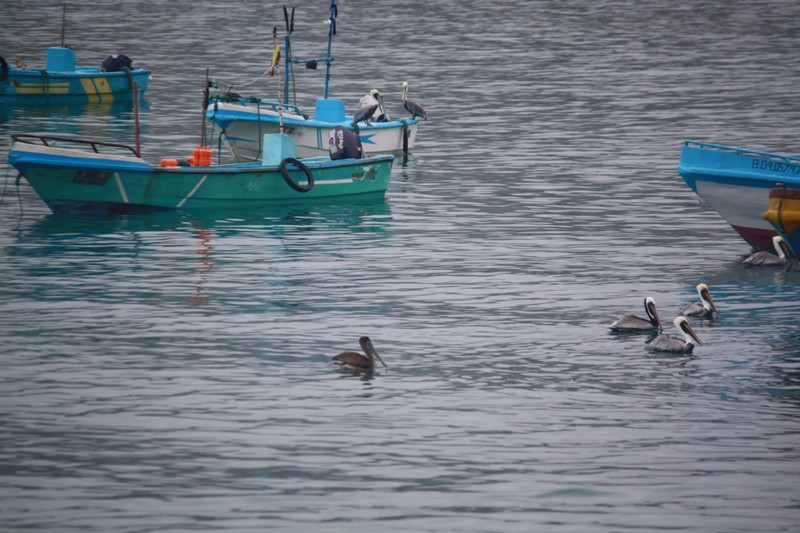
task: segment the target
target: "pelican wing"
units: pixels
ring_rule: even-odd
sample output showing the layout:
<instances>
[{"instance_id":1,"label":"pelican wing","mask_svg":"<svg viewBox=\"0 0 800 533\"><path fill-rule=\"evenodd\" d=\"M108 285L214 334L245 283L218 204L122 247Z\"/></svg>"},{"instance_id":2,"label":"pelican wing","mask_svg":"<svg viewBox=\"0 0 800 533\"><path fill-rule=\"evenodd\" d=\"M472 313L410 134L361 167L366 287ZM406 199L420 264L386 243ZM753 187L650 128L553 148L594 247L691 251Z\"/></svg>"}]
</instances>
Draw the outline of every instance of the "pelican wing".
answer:
<instances>
[{"instance_id":1,"label":"pelican wing","mask_svg":"<svg viewBox=\"0 0 800 533\"><path fill-rule=\"evenodd\" d=\"M354 368L359 368L370 369L370 363L367 357L359 353L350 351L346 351L340 353L332 358L333 363L340 366Z\"/></svg>"},{"instance_id":2,"label":"pelican wing","mask_svg":"<svg viewBox=\"0 0 800 533\"><path fill-rule=\"evenodd\" d=\"M617 318L609 327L615 331L648 331L657 330L658 326L653 324L650 320L634 315L624 315Z\"/></svg>"}]
</instances>

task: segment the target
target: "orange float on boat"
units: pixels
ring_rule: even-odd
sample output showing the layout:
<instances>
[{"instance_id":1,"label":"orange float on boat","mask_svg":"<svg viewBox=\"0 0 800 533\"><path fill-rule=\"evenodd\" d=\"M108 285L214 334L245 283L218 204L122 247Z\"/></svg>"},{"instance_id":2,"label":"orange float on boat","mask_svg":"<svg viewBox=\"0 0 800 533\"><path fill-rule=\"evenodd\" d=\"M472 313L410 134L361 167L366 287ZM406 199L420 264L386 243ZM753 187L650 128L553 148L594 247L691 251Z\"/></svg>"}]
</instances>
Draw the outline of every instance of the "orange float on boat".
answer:
<instances>
[{"instance_id":1,"label":"orange float on boat","mask_svg":"<svg viewBox=\"0 0 800 533\"><path fill-rule=\"evenodd\" d=\"M212 152L211 148L195 146L193 153L193 156L189 158L190 164L193 166L211 166L211 160Z\"/></svg>"}]
</instances>

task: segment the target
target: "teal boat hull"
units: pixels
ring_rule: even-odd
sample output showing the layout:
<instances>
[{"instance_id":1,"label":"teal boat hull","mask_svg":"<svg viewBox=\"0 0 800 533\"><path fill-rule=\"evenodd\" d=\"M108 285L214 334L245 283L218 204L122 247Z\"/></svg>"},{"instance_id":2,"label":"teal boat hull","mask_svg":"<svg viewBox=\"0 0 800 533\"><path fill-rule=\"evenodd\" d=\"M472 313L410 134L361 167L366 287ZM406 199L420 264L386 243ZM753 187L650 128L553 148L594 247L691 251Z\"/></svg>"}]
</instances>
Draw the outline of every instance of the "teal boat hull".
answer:
<instances>
[{"instance_id":1,"label":"teal boat hull","mask_svg":"<svg viewBox=\"0 0 800 533\"><path fill-rule=\"evenodd\" d=\"M32 69L19 69L11 67L5 79L0 82L0 102L13 101L25 103L100 102L113 102L115 98L132 97L134 81L141 96L149 86L150 72L147 68L113 72L103 72L99 67L78 67L73 70L64 72Z\"/></svg>"},{"instance_id":2,"label":"teal boat hull","mask_svg":"<svg viewBox=\"0 0 800 533\"><path fill-rule=\"evenodd\" d=\"M388 187L394 155L382 155L361 159L346 159L333 161L325 157L301 159L307 171L293 163L285 164L283 171L280 165L265 165L259 162L203 166L164 167L152 165L135 155L100 154L93 151L40 145L20 140L18 135L13 142L8 160L19 172L54 213L119 213L166 210L211 210L322 201L332 198L367 195L383 196ZM301 192L290 186L290 181L302 190L309 187L309 174L314 183L307 192Z\"/></svg>"}]
</instances>

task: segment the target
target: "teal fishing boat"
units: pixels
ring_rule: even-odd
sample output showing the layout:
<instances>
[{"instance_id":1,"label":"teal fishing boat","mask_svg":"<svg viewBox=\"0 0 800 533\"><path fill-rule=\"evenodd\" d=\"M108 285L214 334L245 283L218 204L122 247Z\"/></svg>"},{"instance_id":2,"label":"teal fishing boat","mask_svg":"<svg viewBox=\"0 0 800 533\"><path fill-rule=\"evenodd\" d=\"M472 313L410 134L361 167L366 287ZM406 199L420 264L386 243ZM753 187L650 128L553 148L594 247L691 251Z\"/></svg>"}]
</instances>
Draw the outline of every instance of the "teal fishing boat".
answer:
<instances>
[{"instance_id":1,"label":"teal fishing boat","mask_svg":"<svg viewBox=\"0 0 800 533\"><path fill-rule=\"evenodd\" d=\"M76 66L75 50L65 45L66 5L64 3L61 26L61 43L59 47L49 47L47 54L46 68L28 68L21 57L16 56L13 65L0 55L0 103L11 102L38 105L84 102L94 103L99 102L107 103L122 97L130 98L147 90L151 72L145 68L132 68L133 60L124 54L111 54L98 66Z\"/></svg>"},{"instance_id":2,"label":"teal fishing boat","mask_svg":"<svg viewBox=\"0 0 800 533\"><path fill-rule=\"evenodd\" d=\"M138 87L139 95L148 89L150 70L143 68L134 69L116 64L126 60L127 56L120 54L107 58L107 64L118 70L109 71L100 66L75 66L75 53L71 48L51 47L48 51L47 65L45 69L19 68L9 65L5 59L0 56L0 104L4 101L14 101L20 103L40 104L74 102L112 102L116 98L126 97L131 98L134 94L134 87Z\"/></svg>"},{"instance_id":3,"label":"teal fishing boat","mask_svg":"<svg viewBox=\"0 0 800 533\"><path fill-rule=\"evenodd\" d=\"M384 195L389 183L394 155L380 155L358 159L351 157L333 159L329 156L301 159L295 158L296 148L287 136L271 135L266 140L263 161L248 163L211 164L211 148L195 147L193 156L185 162L165 158L156 166L141 158L139 147L76 138L31 134L13 135L8 161L27 181L54 213L125 213L181 209L188 210L239 208L325 200L332 198L365 195Z\"/></svg>"}]
</instances>

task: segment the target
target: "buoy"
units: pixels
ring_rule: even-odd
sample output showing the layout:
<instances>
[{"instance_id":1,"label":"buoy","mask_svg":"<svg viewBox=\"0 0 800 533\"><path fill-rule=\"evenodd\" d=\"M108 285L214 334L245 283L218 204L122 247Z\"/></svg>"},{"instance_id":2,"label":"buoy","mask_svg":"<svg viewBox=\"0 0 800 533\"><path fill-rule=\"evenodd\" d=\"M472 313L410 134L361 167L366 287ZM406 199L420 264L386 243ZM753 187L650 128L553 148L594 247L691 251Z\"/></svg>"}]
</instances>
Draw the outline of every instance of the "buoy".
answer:
<instances>
[{"instance_id":1,"label":"buoy","mask_svg":"<svg viewBox=\"0 0 800 533\"><path fill-rule=\"evenodd\" d=\"M162 167L177 167L179 162L175 159L161 159L160 163Z\"/></svg>"},{"instance_id":2,"label":"buoy","mask_svg":"<svg viewBox=\"0 0 800 533\"><path fill-rule=\"evenodd\" d=\"M212 152L211 148L203 147L196 146L193 151L193 155L190 159L190 164L193 166L211 166L211 160Z\"/></svg>"}]
</instances>

